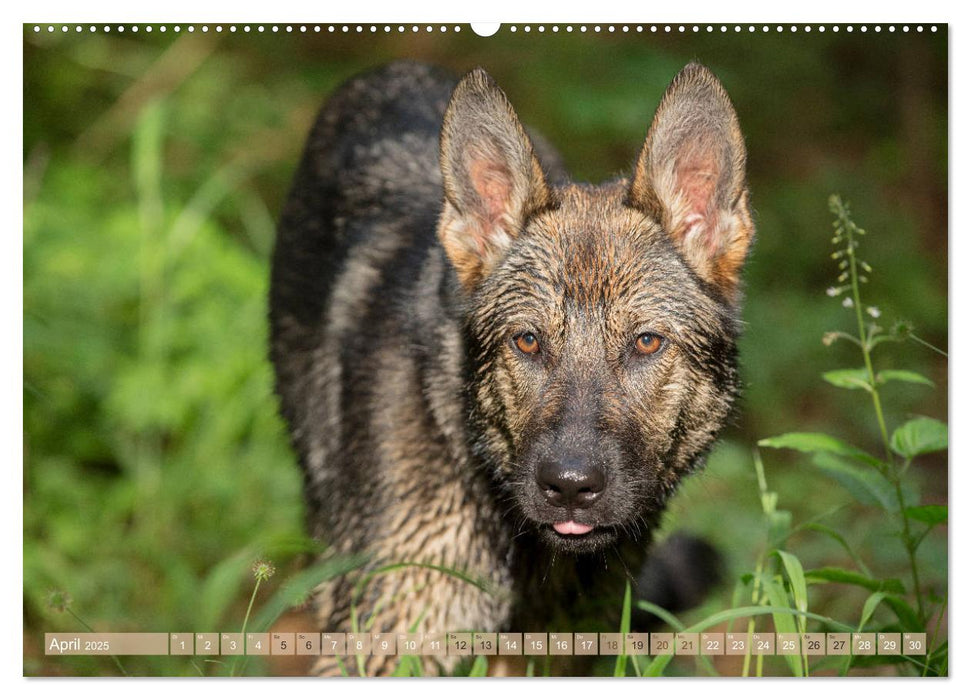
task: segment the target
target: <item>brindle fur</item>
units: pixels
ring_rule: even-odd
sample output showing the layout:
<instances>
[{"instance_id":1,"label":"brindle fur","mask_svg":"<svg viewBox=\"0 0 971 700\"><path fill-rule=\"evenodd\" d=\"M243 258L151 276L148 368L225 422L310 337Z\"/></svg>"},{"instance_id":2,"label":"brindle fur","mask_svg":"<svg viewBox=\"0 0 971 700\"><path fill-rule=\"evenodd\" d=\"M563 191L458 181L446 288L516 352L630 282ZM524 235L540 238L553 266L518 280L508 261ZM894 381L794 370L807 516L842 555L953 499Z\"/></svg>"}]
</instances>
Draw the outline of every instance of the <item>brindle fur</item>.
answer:
<instances>
[{"instance_id":1,"label":"brindle fur","mask_svg":"<svg viewBox=\"0 0 971 700\"><path fill-rule=\"evenodd\" d=\"M347 82L325 105L312 132L279 227L271 284L272 356L282 408L304 471L309 530L335 553L368 553L367 571L399 561L458 569L485 583L488 591L434 568L409 566L371 578L357 600L358 624L372 631L554 631L614 629L625 582L638 575L666 501L685 474L699 466L730 412L737 393L738 275L753 233L744 180L745 151L733 107L710 71L692 63L677 76L662 101L631 178L595 186L567 183L552 149L526 133L502 92L480 68L458 83L437 69L414 63L395 63ZM600 475L605 486L592 506L557 506L535 477L540 464L570 460ZM313 596L321 630L350 632L353 590L363 571L322 585ZM549 525L570 518L598 527L584 537L558 536ZM644 357L632 350L635 339L648 331L665 338L661 351ZM527 357L510 340L523 332L535 333L542 350ZM368 657L366 672L380 675L395 668L395 657ZM323 657L316 671L335 674L335 660Z\"/></svg>"}]
</instances>

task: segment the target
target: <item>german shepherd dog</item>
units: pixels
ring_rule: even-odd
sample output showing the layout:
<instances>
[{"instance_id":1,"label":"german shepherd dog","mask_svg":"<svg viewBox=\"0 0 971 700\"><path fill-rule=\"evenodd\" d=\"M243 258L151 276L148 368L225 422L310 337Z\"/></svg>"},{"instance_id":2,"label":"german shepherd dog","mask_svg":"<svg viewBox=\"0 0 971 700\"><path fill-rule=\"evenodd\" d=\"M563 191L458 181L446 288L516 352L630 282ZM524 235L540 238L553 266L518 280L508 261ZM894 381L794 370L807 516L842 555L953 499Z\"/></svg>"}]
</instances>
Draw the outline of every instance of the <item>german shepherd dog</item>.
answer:
<instances>
[{"instance_id":1,"label":"german shepherd dog","mask_svg":"<svg viewBox=\"0 0 971 700\"><path fill-rule=\"evenodd\" d=\"M670 570L662 585L675 595L693 587L708 558L700 546L679 565L676 551L648 559L650 537L681 478L699 467L729 415L738 391L739 275L754 233L745 178L746 154L735 111L723 87L706 67L690 63L673 79L660 104L629 177L594 186L569 182L555 153L540 137L528 135L506 97L484 70L476 69L457 82L436 68L403 61L351 79L330 98L316 120L279 225L270 291L271 351L282 409L304 472L309 530L335 553L367 553L365 568L318 586L313 598L321 629L332 632L615 631L627 580L658 580L658 566ZM369 655L366 673L389 673L399 659ZM316 672L337 673L336 658L321 657Z\"/></svg>"}]
</instances>

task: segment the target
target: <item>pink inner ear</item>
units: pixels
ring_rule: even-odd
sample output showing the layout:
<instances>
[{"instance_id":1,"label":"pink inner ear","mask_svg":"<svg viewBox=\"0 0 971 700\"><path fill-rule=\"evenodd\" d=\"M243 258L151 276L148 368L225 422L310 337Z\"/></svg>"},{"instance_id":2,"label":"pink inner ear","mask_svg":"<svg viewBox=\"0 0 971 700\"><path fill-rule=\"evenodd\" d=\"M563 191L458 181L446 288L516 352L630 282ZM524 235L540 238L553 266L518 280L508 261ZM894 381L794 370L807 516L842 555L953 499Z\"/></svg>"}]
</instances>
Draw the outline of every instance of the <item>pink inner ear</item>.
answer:
<instances>
[{"instance_id":1,"label":"pink inner ear","mask_svg":"<svg viewBox=\"0 0 971 700\"><path fill-rule=\"evenodd\" d=\"M683 193L688 201L690 211L694 214L707 215L719 176L712 160L693 160L687 163L679 164L677 171L677 180Z\"/></svg>"},{"instance_id":2,"label":"pink inner ear","mask_svg":"<svg viewBox=\"0 0 971 700\"><path fill-rule=\"evenodd\" d=\"M485 209L483 213L487 224L493 224L508 213L511 190L511 180L508 170L496 162L481 158L474 158L469 164L469 173L471 182Z\"/></svg>"},{"instance_id":3,"label":"pink inner ear","mask_svg":"<svg viewBox=\"0 0 971 700\"><path fill-rule=\"evenodd\" d=\"M684 238L694 238L700 236L711 251L715 252L718 247L715 222L711 220L714 215L713 199L718 181L718 174L713 158L693 158L684 162L679 162L676 172L676 179L680 192L685 199L686 209L680 228Z\"/></svg>"}]
</instances>

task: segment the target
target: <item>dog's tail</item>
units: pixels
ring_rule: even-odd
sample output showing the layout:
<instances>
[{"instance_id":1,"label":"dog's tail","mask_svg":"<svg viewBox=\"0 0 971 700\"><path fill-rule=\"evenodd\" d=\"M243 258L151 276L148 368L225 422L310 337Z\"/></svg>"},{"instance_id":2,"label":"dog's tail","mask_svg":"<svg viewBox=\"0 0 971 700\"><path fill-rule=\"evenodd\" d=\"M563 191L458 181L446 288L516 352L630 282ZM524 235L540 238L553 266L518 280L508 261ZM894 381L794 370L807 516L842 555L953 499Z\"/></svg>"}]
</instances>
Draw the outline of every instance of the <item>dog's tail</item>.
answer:
<instances>
[{"instance_id":1,"label":"dog's tail","mask_svg":"<svg viewBox=\"0 0 971 700\"><path fill-rule=\"evenodd\" d=\"M721 556L715 548L705 540L683 533L676 533L653 548L638 578L637 587L638 599L650 602L672 613L684 611L697 606L724 580L724 564ZM636 608L632 613L632 628L640 630L658 628L658 617Z\"/></svg>"}]
</instances>

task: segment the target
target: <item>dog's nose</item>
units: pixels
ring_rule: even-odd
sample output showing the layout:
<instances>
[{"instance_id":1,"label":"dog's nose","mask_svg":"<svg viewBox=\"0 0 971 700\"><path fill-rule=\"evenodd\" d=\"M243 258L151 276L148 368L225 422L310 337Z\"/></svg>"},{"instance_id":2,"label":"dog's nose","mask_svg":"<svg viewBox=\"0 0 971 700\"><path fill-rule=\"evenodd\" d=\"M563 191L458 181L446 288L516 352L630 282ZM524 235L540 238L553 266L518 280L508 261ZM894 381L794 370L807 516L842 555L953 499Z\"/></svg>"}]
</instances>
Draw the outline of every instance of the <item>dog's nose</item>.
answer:
<instances>
[{"instance_id":1,"label":"dog's nose","mask_svg":"<svg viewBox=\"0 0 971 700\"><path fill-rule=\"evenodd\" d=\"M584 508L591 506L603 493L606 483L605 475L602 470L587 459L565 459L544 461L537 470L536 480L542 493L550 504L557 507Z\"/></svg>"}]
</instances>

